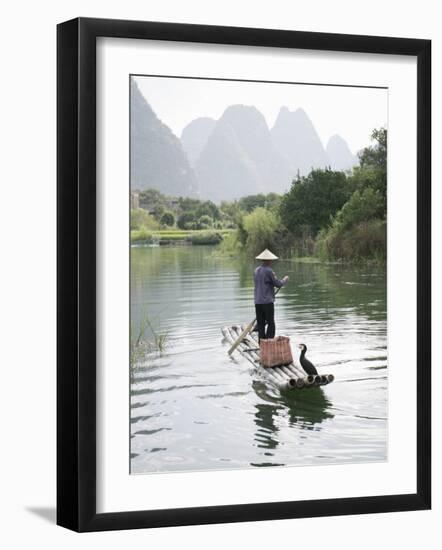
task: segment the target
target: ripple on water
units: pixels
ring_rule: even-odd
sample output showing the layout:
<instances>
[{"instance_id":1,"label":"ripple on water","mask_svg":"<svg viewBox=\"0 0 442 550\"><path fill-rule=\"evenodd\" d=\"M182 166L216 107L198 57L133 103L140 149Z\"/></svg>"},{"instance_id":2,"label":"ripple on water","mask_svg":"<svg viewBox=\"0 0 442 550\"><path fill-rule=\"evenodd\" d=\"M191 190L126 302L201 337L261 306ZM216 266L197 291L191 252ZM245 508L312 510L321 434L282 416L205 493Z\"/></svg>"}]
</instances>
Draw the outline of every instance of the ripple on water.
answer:
<instances>
[{"instance_id":1,"label":"ripple on water","mask_svg":"<svg viewBox=\"0 0 442 550\"><path fill-rule=\"evenodd\" d=\"M212 249L205 247L182 247L178 249L137 249L132 251L131 314L135 327L146 310L156 332L167 334L168 345L164 356L152 356L131 376L131 473L137 473L381 461L387 459L387 354L385 274L373 268L356 269L339 266L306 265L280 262L276 270L290 273L290 285L278 296L276 310L277 332L290 335L294 345L303 341L308 347L308 356L321 372L335 373L336 381L328 386L284 395L260 376L247 361L229 359L220 331L222 324L247 323L254 315L251 274L253 267L211 258Z\"/></svg>"}]
</instances>

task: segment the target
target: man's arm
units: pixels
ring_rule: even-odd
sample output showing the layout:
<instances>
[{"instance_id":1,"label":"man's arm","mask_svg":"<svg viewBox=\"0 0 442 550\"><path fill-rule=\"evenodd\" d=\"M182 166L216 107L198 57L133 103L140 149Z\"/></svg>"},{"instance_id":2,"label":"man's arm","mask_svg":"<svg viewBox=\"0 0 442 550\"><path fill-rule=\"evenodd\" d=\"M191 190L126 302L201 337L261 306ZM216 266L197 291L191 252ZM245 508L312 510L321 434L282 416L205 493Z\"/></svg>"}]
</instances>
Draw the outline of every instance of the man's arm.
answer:
<instances>
[{"instance_id":1,"label":"man's arm","mask_svg":"<svg viewBox=\"0 0 442 550\"><path fill-rule=\"evenodd\" d=\"M289 278L287 275L282 279L278 279L273 271L271 271L271 282L274 287L280 288L286 284L288 282Z\"/></svg>"}]
</instances>

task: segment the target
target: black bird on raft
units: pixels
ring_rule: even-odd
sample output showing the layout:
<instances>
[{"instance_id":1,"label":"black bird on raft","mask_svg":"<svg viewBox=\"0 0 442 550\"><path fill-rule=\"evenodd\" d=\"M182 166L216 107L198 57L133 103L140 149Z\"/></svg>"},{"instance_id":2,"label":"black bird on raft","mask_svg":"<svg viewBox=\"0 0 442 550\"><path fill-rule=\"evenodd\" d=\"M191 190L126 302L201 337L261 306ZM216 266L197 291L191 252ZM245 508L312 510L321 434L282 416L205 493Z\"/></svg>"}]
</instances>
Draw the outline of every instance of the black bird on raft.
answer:
<instances>
[{"instance_id":1,"label":"black bird on raft","mask_svg":"<svg viewBox=\"0 0 442 550\"><path fill-rule=\"evenodd\" d=\"M301 350L300 359L300 363L304 370L308 375L318 375L317 369L316 368L305 356L305 354L307 350L307 346L305 344L301 344L298 346Z\"/></svg>"}]
</instances>

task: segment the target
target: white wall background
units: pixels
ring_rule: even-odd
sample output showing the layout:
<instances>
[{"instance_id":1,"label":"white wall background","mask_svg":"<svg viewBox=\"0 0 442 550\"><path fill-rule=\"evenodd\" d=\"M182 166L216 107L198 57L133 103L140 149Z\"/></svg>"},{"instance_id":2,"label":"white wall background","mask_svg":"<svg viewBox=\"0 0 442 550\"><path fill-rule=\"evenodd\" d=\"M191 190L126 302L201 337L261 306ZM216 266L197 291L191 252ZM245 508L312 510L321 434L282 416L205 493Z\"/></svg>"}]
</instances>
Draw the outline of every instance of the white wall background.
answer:
<instances>
[{"instance_id":1,"label":"white wall background","mask_svg":"<svg viewBox=\"0 0 442 550\"><path fill-rule=\"evenodd\" d=\"M297 30L427 38L433 39L433 143L434 281L441 279L441 248L438 236L441 231L441 152L442 42L438 1L429 0L393 2L352 0L280 1L260 3L255 0L228 0L211 2L200 0L149 2L103 0L27 1L4 4L1 35L2 77L0 108L1 150L0 251L1 268L0 283L0 406L1 410L0 501L0 544L5 548L41 547L70 549L81 545L86 549L105 544L108 550L130 545L157 548L238 548L245 545L260 549L289 545L301 548L358 549L429 546L434 549L441 538L439 524L442 519L441 480L441 399L438 390L441 386L441 287L434 283L434 345L433 378L434 428L433 511L393 514L298 520L77 535L55 526L55 99L55 24L71 18L82 16L292 29Z\"/></svg>"}]
</instances>

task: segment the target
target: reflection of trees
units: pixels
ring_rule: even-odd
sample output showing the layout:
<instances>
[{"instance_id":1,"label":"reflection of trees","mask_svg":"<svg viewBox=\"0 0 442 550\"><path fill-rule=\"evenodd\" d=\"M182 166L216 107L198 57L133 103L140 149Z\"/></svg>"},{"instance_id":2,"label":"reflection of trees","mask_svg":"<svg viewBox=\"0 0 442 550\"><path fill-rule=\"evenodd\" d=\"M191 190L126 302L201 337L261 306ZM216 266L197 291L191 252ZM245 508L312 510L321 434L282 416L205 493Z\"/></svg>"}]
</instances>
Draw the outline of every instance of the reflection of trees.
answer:
<instances>
[{"instance_id":1,"label":"reflection of trees","mask_svg":"<svg viewBox=\"0 0 442 550\"><path fill-rule=\"evenodd\" d=\"M321 310L326 314L327 309L332 310L343 308L353 308L356 312L369 318L385 318L386 304L386 269L381 267L352 266L346 265L294 262L281 260L275 263L274 267L277 275L281 277L287 274L290 276L290 282L278 300L291 307L310 309L314 311ZM253 272L258 263L243 256L226 260L226 266L236 270L239 276L239 284L242 289L253 288Z\"/></svg>"},{"instance_id":2,"label":"reflection of trees","mask_svg":"<svg viewBox=\"0 0 442 550\"><path fill-rule=\"evenodd\" d=\"M131 248L131 275L132 283L143 282L148 285L156 278L161 276L164 272L171 271L178 274L189 270L192 266L195 257L201 256L202 250L192 249L193 254L189 254L189 247L181 246L173 247Z\"/></svg>"},{"instance_id":3,"label":"reflection of trees","mask_svg":"<svg viewBox=\"0 0 442 550\"><path fill-rule=\"evenodd\" d=\"M192 323L207 327L206 323L216 318L216 329L219 333L222 323L244 321L253 314L253 300L245 302L250 306L245 318L240 316L236 310L242 306L238 292L238 279L236 262L215 256L216 246L178 246L174 247L140 248L131 248L131 320L135 329L147 314L154 328L158 330L167 329L171 325L176 329L181 319L186 328Z\"/></svg>"},{"instance_id":4,"label":"reflection of trees","mask_svg":"<svg viewBox=\"0 0 442 550\"><path fill-rule=\"evenodd\" d=\"M291 263L291 266L284 266L291 279L289 287L281 296L285 303L297 308L303 308L315 311L324 311L324 316L328 316L327 311L332 311L341 308L353 308L356 312L369 318L385 318L386 304L386 274L384 269L371 267L364 268L334 265Z\"/></svg>"},{"instance_id":5,"label":"reflection of trees","mask_svg":"<svg viewBox=\"0 0 442 550\"><path fill-rule=\"evenodd\" d=\"M257 447L267 449L275 449L279 443L277 438L271 437L277 434L278 430L277 426L275 425L274 418L278 416L278 410L282 407L278 407L268 404L256 404L255 407L256 408L254 420L257 428L255 434L255 440L257 444Z\"/></svg>"},{"instance_id":6,"label":"reflection of trees","mask_svg":"<svg viewBox=\"0 0 442 550\"><path fill-rule=\"evenodd\" d=\"M196 321L199 325L202 319L211 319L219 326L227 322L243 322L253 315L253 271L257 263L253 259L242 256L235 258L217 257L215 247L177 246L178 247L131 248L131 320L135 330L147 314L156 331L166 329L171 324L175 329L181 318L185 326ZM275 263L275 270L278 276L290 275L290 283L277 298L277 316L284 312L285 317L300 323L304 322L311 325L311 331L317 324L330 323L352 316L359 315L370 320L385 320L386 300L385 268L361 267L333 264L313 264L281 260Z\"/></svg>"},{"instance_id":7,"label":"reflection of trees","mask_svg":"<svg viewBox=\"0 0 442 550\"><path fill-rule=\"evenodd\" d=\"M288 411L290 427L295 424L302 429L312 429L315 425L323 422L324 420L332 418L334 416L330 411L332 405L325 395L323 389L319 387L314 387L299 391L288 393L283 397L283 399Z\"/></svg>"},{"instance_id":8,"label":"reflection of trees","mask_svg":"<svg viewBox=\"0 0 442 550\"><path fill-rule=\"evenodd\" d=\"M277 301L293 310L300 309L310 310L316 313L324 312L324 318L333 314L333 310L341 308L351 308L357 313L373 319L385 318L386 304L386 268L372 266L368 267L333 264L305 263L280 260L275 263L275 271L280 278L287 273L290 277L290 282ZM145 292L148 288L160 283L164 274L174 273L174 284L170 286L170 299L185 296L195 277L200 277L203 273L208 276L213 271L219 277L233 272L237 274L239 288L250 293L251 303L253 296L253 271L257 264L254 260L243 255L233 258L212 257L216 247L154 247L148 250L133 248L131 252L131 283L133 295Z\"/></svg>"},{"instance_id":9,"label":"reflection of trees","mask_svg":"<svg viewBox=\"0 0 442 550\"><path fill-rule=\"evenodd\" d=\"M325 395L323 389L319 387L283 392L277 395L270 395L268 386L264 382L255 380L252 387L260 399L260 404L255 405L255 414L254 419L256 426L255 439L257 446L266 449L275 449L278 444L278 433L281 429L276 422L277 417L288 418L290 428L295 426L300 429L312 430L325 420L334 416L330 411L332 404Z\"/></svg>"},{"instance_id":10,"label":"reflection of trees","mask_svg":"<svg viewBox=\"0 0 442 550\"><path fill-rule=\"evenodd\" d=\"M241 289L248 288L253 289L253 271L257 264L244 253L238 253L237 257L232 257L224 256L226 257L217 256L216 261L217 265L221 266L225 269L234 271L239 275L238 284Z\"/></svg>"},{"instance_id":11,"label":"reflection of trees","mask_svg":"<svg viewBox=\"0 0 442 550\"><path fill-rule=\"evenodd\" d=\"M147 294L151 297L155 297L157 287L166 284L166 280L171 274L173 278L173 285L168 284L168 293L170 293L170 300L181 297L189 284L193 282L195 276L201 275L203 267L207 270L205 260L210 253L205 247L176 246L178 247L136 248L131 248L131 292L132 296Z\"/></svg>"}]
</instances>

